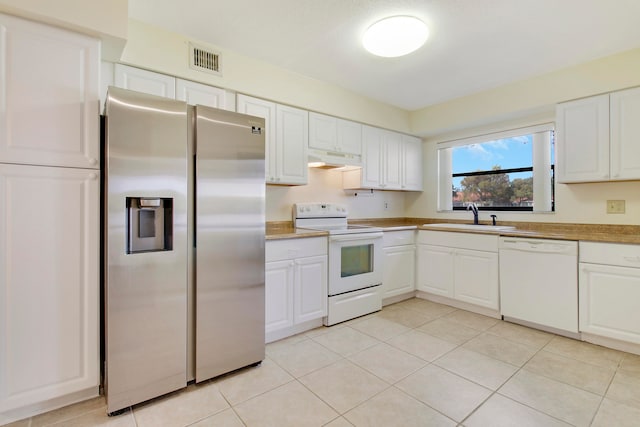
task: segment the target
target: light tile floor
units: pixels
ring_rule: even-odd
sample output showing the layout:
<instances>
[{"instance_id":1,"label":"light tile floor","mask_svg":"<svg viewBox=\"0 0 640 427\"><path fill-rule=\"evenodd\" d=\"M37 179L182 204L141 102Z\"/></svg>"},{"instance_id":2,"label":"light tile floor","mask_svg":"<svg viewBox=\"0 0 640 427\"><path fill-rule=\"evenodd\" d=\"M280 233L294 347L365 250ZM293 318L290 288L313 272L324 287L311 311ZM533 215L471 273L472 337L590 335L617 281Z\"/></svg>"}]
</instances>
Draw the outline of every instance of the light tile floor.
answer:
<instances>
[{"instance_id":1,"label":"light tile floor","mask_svg":"<svg viewBox=\"0 0 640 427\"><path fill-rule=\"evenodd\" d=\"M159 427L270 426L276 427L327 426L333 427L356 426L464 426L468 427L505 426L640 426L640 357L546 333L416 298L383 308L381 312L328 328L320 328L267 345L266 358L262 364L138 405L117 417L107 417L104 398L99 398L11 424L12 427L67 426Z\"/></svg>"}]
</instances>

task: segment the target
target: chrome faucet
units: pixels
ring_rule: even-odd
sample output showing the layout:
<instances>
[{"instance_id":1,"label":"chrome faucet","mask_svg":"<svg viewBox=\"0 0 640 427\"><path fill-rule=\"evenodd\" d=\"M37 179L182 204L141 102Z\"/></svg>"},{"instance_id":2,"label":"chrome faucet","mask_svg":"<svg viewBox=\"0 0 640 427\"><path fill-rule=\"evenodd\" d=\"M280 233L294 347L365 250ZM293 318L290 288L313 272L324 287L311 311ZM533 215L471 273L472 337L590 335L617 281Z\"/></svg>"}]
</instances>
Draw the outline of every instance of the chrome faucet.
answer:
<instances>
[{"instance_id":1,"label":"chrome faucet","mask_svg":"<svg viewBox=\"0 0 640 427\"><path fill-rule=\"evenodd\" d=\"M476 203L471 202L467 207L467 210L471 210L474 216L474 225L478 225L478 208L476 204Z\"/></svg>"}]
</instances>

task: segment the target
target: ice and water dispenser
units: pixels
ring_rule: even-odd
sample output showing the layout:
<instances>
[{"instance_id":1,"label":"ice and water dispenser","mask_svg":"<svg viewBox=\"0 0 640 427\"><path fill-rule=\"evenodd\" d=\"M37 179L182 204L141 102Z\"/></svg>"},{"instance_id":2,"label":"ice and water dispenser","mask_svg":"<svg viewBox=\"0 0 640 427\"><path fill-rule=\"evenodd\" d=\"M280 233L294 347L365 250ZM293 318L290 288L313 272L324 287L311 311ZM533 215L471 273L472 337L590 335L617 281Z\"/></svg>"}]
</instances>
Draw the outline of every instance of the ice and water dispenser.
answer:
<instances>
[{"instance_id":1,"label":"ice and water dispenser","mask_svg":"<svg viewBox=\"0 0 640 427\"><path fill-rule=\"evenodd\" d=\"M173 198L131 197L126 197L127 221L127 253L130 254L143 252L160 251L167 251L172 250L173 242L172 212L173 202Z\"/></svg>"}]
</instances>

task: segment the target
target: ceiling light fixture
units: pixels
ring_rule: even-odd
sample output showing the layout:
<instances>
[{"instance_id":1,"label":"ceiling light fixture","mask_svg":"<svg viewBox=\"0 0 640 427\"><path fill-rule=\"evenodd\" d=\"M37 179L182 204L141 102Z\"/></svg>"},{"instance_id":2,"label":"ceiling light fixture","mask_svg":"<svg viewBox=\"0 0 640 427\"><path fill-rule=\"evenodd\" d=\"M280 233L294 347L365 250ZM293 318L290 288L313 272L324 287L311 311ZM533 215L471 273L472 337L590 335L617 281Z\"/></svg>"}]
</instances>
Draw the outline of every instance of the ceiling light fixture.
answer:
<instances>
[{"instance_id":1,"label":"ceiling light fixture","mask_svg":"<svg viewBox=\"0 0 640 427\"><path fill-rule=\"evenodd\" d=\"M409 16L393 16L379 21L370 26L366 31L363 37L363 44L366 50L375 55L383 57L397 57L406 55L420 48L427 40L429 33L426 24L417 18Z\"/></svg>"}]
</instances>

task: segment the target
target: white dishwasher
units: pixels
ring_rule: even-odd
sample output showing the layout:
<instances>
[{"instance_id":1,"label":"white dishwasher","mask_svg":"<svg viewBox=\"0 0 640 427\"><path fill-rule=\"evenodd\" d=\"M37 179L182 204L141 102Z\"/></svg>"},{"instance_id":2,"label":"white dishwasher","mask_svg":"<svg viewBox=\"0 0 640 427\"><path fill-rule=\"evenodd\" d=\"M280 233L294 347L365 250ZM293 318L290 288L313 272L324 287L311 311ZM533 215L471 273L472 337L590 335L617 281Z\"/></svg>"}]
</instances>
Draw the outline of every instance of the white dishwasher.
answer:
<instances>
[{"instance_id":1,"label":"white dishwasher","mask_svg":"<svg viewBox=\"0 0 640 427\"><path fill-rule=\"evenodd\" d=\"M535 326L568 336L578 337L578 246L576 241L501 237L499 243L500 301L502 315L505 320Z\"/></svg>"}]
</instances>

